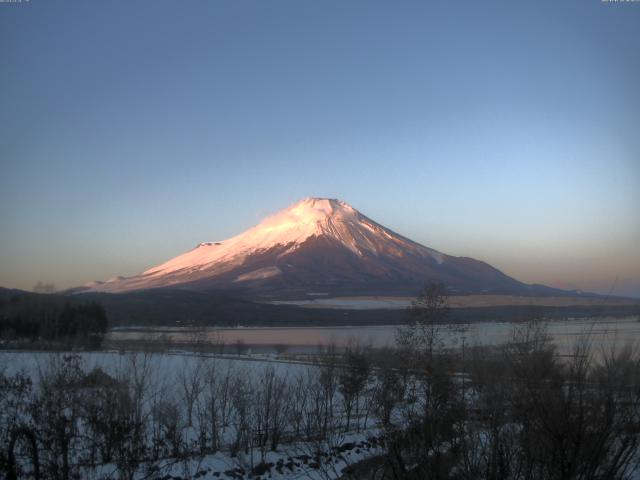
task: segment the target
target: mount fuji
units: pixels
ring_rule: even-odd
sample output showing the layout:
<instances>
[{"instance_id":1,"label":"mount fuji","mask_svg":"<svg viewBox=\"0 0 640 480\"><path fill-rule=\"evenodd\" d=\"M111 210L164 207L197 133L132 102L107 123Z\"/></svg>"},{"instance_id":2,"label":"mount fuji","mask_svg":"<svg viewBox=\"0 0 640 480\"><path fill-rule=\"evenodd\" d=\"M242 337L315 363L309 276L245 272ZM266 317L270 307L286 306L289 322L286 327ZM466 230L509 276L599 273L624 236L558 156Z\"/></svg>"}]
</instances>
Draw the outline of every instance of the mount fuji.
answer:
<instances>
[{"instance_id":1,"label":"mount fuji","mask_svg":"<svg viewBox=\"0 0 640 480\"><path fill-rule=\"evenodd\" d=\"M161 288L183 289L199 291L222 290L244 295L268 298L289 298L314 296L379 295L413 295L427 282L435 281L444 283L452 294L491 293L525 295L542 295L568 293L540 285L528 285L513 279L487 263L466 257L450 256L412 241L378 224L343 201L324 198L306 198L267 218L256 226L239 235L224 241L201 243L191 250L135 276L114 278L105 282L92 282L75 291L116 293Z\"/></svg>"}]
</instances>

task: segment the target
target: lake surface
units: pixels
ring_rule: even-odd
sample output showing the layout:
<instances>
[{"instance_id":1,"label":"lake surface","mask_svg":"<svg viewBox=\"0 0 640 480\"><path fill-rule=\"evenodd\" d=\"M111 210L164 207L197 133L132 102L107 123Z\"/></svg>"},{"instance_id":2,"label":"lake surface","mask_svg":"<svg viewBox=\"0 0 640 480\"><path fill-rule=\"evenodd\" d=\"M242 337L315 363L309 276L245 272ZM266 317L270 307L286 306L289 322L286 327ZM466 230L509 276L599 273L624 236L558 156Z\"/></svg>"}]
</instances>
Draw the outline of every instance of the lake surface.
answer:
<instances>
[{"instance_id":1,"label":"lake surface","mask_svg":"<svg viewBox=\"0 0 640 480\"><path fill-rule=\"evenodd\" d=\"M133 342L164 341L179 343L190 343L194 341L223 344L229 348L241 343L255 351L272 351L277 346L290 352L306 353L321 350L332 343L341 348L351 342L379 347L394 346L398 326L383 326L305 327L223 328L209 327L197 329L183 327L159 328L121 328L110 331L107 336L107 341L129 341ZM546 330L561 352L568 352L577 341L589 337L593 346L598 348L640 343L640 322L638 317L600 317L546 322ZM512 337L515 328L522 328L522 324L506 322L480 322L460 327L456 326L455 331L448 331L445 337L449 345L461 344L464 339L465 345L494 345L504 343Z\"/></svg>"}]
</instances>

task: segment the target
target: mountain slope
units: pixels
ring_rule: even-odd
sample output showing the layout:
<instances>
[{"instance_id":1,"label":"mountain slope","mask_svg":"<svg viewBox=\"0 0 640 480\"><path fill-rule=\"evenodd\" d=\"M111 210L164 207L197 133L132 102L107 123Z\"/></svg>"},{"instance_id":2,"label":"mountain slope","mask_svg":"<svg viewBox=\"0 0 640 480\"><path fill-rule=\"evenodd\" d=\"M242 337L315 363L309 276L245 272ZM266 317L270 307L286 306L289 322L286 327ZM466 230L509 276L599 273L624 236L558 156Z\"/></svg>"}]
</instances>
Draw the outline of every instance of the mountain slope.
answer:
<instances>
[{"instance_id":1,"label":"mountain slope","mask_svg":"<svg viewBox=\"0 0 640 480\"><path fill-rule=\"evenodd\" d=\"M146 289L171 287L195 290L224 289L243 294L282 297L313 295L349 295L412 294L428 281L444 282L452 293L480 293L539 294L560 292L546 287L525 285L483 262L469 258L450 256L416 243L386 228L365 216L346 203L335 199L307 198L270 217L243 233L226 241L201 243L194 249L133 277L120 277L104 282L92 282L80 290L114 293Z\"/></svg>"}]
</instances>

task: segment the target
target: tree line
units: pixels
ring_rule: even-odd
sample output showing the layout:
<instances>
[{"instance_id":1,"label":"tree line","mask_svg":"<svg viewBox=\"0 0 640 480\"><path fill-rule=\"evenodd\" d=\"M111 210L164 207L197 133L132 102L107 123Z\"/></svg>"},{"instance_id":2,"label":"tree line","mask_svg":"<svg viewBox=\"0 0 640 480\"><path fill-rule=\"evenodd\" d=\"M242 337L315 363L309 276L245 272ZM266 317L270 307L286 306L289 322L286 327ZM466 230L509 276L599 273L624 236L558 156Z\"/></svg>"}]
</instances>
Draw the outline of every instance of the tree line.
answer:
<instances>
[{"instance_id":1,"label":"tree line","mask_svg":"<svg viewBox=\"0 0 640 480\"><path fill-rule=\"evenodd\" d=\"M18 295L0 301L0 338L6 340L26 340L42 344L63 342L67 344L72 343L98 347L108 327L108 320L104 308L96 302L81 303L77 302L72 303L63 298L46 295Z\"/></svg>"}]
</instances>

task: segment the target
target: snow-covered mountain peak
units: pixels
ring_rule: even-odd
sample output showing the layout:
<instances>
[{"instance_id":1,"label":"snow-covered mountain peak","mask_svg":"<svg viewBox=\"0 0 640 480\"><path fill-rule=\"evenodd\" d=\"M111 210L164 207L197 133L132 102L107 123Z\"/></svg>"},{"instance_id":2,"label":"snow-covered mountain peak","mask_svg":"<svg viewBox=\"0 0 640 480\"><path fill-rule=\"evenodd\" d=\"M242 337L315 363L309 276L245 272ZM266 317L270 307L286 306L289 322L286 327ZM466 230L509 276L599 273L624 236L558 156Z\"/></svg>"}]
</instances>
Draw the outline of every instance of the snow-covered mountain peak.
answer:
<instances>
[{"instance_id":1,"label":"snow-covered mountain peak","mask_svg":"<svg viewBox=\"0 0 640 480\"><path fill-rule=\"evenodd\" d=\"M318 198L311 197L299 201L267 218L254 227L237 236L224 241L199 243L196 248L165 263L145 271L142 275L157 275L170 273L186 269L200 269L211 264L221 262L238 264L249 254L267 250L277 246L289 246L291 250L312 236L328 235L347 243L353 249L356 242L352 235L345 235L345 231L355 228L360 220L366 218L345 202L336 199Z\"/></svg>"},{"instance_id":2,"label":"snow-covered mountain peak","mask_svg":"<svg viewBox=\"0 0 640 480\"><path fill-rule=\"evenodd\" d=\"M336 199L309 197L295 203L286 210L291 214L303 218L307 217L317 219L328 216L337 215L354 215L358 212L346 202Z\"/></svg>"},{"instance_id":3,"label":"snow-covered mountain peak","mask_svg":"<svg viewBox=\"0 0 640 480\"><path fill-rule=\"evenodd\" d=\"M466 257L453 257L416 243L380 225L341 200L311 197L303 199L268 217L257 225L236 236L224 241L199 243L195 248L145 272L128 278L116 277L105 282L90 282L76 291L98 291L115 293L158 288L175 288L198 291L225 290L241 294L273 299L280 295L299 297L319 294L336 296L365 295L414 294L428 281L444 282L452 291L460 293L531 293L533 287L523 284L485 263Z\"/></svg>"},{"instance_id":4,"label":"snow-covered mountain peak","mask_svg":"<svg viewBox=\"0 0 640 480\"><path fill-rule=\"evenodd\" d=\"M303 199L268 217L257 225L241 234L224 241L199 243L195 248L164 263L133 277L102 283L92 288L96 290L120 291L170 285L207 275L219 275L247 264L247 259L270 255L271 261L258 271L249 273L261 277L278 275L281 271L278 266L288 256L310 242L328 244L348 250L359 257L372 256L383 258L430 257L440 262L441 254L409 240L376 223L342 200L312 197ZM238 277L238 282L250 278L243 274Z\"/></svg>"},{"instance_id":5,"label":"snow-covered mountain peak","mask_svg":"<svg viewBox=\"0 0 640 480\"><path fill-rule=\"evenodd\" d=\"M306 198L267 218L253 229L257 233L268 235L274 232L292 232L295 238L273 238L277 242L297 241L301 240L299 234L307 234L305 238L311 235L326 233L322 227L330 223L341 223L358 221L361 215L352 207L346 203L337 199L315 198Z\"/></svg>"}]
</instances>

